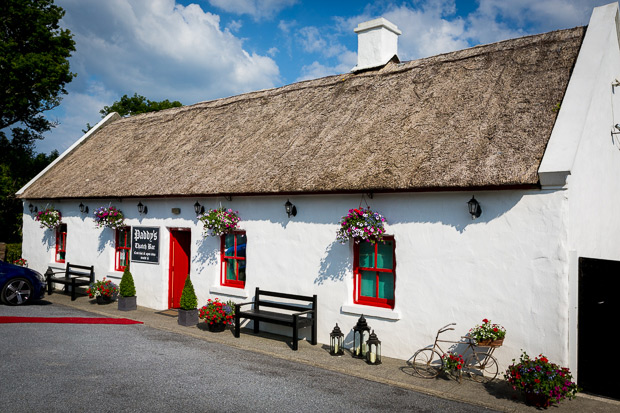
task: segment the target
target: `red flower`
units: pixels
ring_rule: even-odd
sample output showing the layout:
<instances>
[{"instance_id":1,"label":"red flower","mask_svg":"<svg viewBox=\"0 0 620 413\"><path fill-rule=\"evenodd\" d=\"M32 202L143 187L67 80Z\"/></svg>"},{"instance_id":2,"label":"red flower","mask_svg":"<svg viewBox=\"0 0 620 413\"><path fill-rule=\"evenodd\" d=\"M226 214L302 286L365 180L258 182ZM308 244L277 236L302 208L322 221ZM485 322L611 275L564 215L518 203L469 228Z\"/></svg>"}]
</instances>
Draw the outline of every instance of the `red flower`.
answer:
<instances>
[{"instance_id":1,"label":"red flower","mask_svg":"<svg viewBox=\"0 0 620 413\"><path fill-rule=\"evenodd\" d=\"M485 324L489 322L489 320L485 318L486 319L481 320L484 322L482 323L486 323Z\"/></svg>"}]
</instances>

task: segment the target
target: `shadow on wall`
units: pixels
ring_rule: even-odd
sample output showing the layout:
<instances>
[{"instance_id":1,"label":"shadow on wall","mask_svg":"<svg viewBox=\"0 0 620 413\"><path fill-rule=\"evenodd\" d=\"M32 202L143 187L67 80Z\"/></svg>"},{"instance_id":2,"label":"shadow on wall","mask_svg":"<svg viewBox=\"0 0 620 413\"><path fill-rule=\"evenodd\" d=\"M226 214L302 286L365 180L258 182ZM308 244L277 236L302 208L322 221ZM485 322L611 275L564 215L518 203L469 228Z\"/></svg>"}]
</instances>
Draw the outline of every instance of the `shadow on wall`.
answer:
<instances>
[{"instance_id":1,"label":"shadow on wall","mask_svg":"<svg viewBox=\"0 0 620 413\"><path fill-rule=\"evenodd\" d=\"M314 280L314 284L321 285L327 281L331 281L335 282L344 280L346 275L350 272L352 265L351 257L349 253L346 245L342 245L338 242L334 241L326 248L324 256L321 259L318 277Z\"/></svg>"},{"instance_id":2,"label":"shadow on wall","mask_svg":"<svg viewBox=\"0 0 620 413\"><path fill-rule=\"evenodd\" d=\"M98 245L97 250L100 256L104 251L108 245L114 248L114 238L115 230L110 230L103 229L99 231L98 241Z\"/></svg>"},{"instance_id":3,"label":"shadow on wall","mask_svg":"<svg viewBox=\"0 0 620 413\"><path fill-rule=\"evenodd\" d=\"M192 268L196 268L196 273L202 273L206 267L218 264L219 260L220 248L219 238L210 236L206 238L202 237L197 243L197 248L196 253L192 258Z\"/></svg>"},{"instance_id":4,"label":"shadow on wall","mask_svg":"<svg viewBox=\"0 0 620 413\"><path fill-rule=\"evenodd\" d=\"M43 233L42 239L42 243L47 246L48 249L55 247L56 241L56 234L54 230L50 229L46 229Z\"/></svg>"}]
</instances>

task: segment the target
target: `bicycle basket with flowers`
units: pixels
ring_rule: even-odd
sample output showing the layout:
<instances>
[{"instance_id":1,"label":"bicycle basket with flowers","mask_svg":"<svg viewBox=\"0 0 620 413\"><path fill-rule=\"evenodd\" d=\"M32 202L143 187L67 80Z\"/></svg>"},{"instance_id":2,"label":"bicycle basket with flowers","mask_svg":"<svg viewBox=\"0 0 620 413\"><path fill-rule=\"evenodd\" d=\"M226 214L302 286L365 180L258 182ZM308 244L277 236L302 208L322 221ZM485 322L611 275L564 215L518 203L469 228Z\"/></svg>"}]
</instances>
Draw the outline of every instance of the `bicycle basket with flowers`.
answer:
<instances>
[{"instance_id":1,"label":"bicycle basket with flowers","mask_svg":"<svg viewBox=\"0 0 620 413\"><path fill-rule=\"evenodd\" d=\"M115 229L120 228L125 226L123 213L114 206L105 207L103 206L98 208L94 211L95 223L97 228L105 227Z\"/></svg>"},{"instance_id":2,"label":"bicycle basket with flowers","mask_svg":"<svg viewBox=\"0 0 620 413\"><path fill-rule=\"evenodd\" d=\"M369 206L365 209L350 209L347 215L342 218L340 222L340 227L337 233L337 240L343 244L352 239L356 243L363 241L374 243L383 241L383 236L385 232L384 224L386 223L386 219L380 214L371 210Z\"/></svg>"},{"instance_id":3,"label":"bicycle basket with flowers","mask_svg":"<svg viewBox=\"0 0 620 413\"><path fill-rule=\"evenodd\" d=\"M486 318L482 320L482 325L477 325L473 328L469 330L468 336L475 340L478 346L490 346L497 347L502 345L506 334L506 329L502 326L497 324L493 324Z\"/></svg>"},{"instance_id":4,"label":"bicycle basket with flowers","mask_svg":"<svg viewBox=\"0 0 620 413\"><path fill-rule=\"evenodd\" d=\"M238 211L234 211L231 209L227 209L224 207L220 207L216 209L210 209L206 212L200 215L198 218L204 225L205 237L208 237L210 231L213 236L219 236L230 233L238 229L238 224L241 220L238 215Z\"/></svg>"},{"instance_id":5,"label":"bicycle basket with flowers","mask_svg":"<svg viewBox=\"0 0 620 413\"><path fill-rule=\"evenodd\" d=\"M94 298L100 296L112 299L115 299L118 294L118 286L114 283L104 277L103 280L99 280L94 282L90 284L86 292L90 298Z\"/></svg>"},{"instance_id":6,"label":"bicycle basket with flowers","mask_svg":"<svg viewBox=\"0 0 620 413\"><path fill-rule=\"evenodd\" d=\"M209 299L206 305L199 310L199 318L205 320L206 323L211 324L224 323L222 324L228 325L232 324L234 320L235 304L230 300L225 303L221 302L219 298L215 298L215 300Z\"/></svg>"},{"instance_id":7,"label":"bicycle basket with flowers","mask_svg":"<svg viewBox=\"0 0 620 413\"><path fill-rule=\"evenodd\" d=\"M572 399L579 390L577 384L573 382L570 370L550 362L545 356L541 354L532 360L525 351L521 355L518 363L512 360L513 364L509 366L503 377L512 385L513 389L521 391L524 395L528 404L534 405L540 407L546 407L558 403L565 398Z\"/></svg>"},{"instance_id":8,"label":"bicycle basket with flowers","mask_svg":"<svg viewBox=\"0 0 620 413\"><path fill-rule=\"evenodd\" d=\"M52 206L47 208L44 210L38 212L35 218L36 221L40 222L40 227L42 228L55 229L62 224L62 217L61 213Z\"/></svg>"}]
</instances>

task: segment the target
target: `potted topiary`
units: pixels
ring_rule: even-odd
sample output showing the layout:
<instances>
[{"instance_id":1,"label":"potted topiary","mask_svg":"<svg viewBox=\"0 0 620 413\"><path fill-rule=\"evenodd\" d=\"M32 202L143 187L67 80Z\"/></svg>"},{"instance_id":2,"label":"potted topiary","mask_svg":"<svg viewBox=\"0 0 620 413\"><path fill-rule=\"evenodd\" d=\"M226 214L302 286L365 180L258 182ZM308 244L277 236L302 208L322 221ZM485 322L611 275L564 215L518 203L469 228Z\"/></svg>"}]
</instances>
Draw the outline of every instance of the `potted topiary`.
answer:
<instances>
[{"instance_id":1,"label":"potted topiary","mask_svg":"<svg viewBox=\"0 0 620 413\"><path fill-rule=\"evenodd\" d=\"M198 322L197 298L189 275L188 273L182 293L180 301L180 309L178 312L178 324L185 326L196 326Z\"/></svg>"},{"instance_id":2,"label":"potted topiary","mask_svg":"<svg viewBox=\"0 0 620 413\"><path fill-rule=\"evenodd\" d=\"M123 273L119 288L120 289L119 293L120 295L118 299L118 310L123 311L137 310L137 302L136 291L133 278L129 270L129 266L126 266Z\"/></svg>"}]
</instances>

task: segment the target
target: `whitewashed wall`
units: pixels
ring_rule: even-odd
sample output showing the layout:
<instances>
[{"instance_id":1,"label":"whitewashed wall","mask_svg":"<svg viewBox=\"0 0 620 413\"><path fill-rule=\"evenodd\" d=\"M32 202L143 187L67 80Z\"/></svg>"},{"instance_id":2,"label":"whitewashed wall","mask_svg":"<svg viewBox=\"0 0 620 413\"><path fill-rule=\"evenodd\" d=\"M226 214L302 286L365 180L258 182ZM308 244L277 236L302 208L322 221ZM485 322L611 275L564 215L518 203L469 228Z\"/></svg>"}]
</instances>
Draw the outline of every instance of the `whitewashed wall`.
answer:
<instances>
[{"instance_id":1,"label":"whitewashed wall","mask_svg":"<svg viewBox=\"0 0 620 413\"><path fill-rule=\"evenodd\" d=\"M524 348L540 351L557 360L566 359L568 290L567 279L567 191L531 191L477 192L483 211L481 218L472 220L466 209L471 193L378 194L367 202L388 219L387 231L396 240L396 305L394 311L353 305L352 245L336 243L335 237L340 218L351 208L359 207L361 196L293 196L289 199L298 207L298 216L288 218L284 209L285 197L237 197L223 205L239 211L248 239L246 289L242 290L219 288L219 238L205 238L193 211L195 199L141 200L150 209L147 216L139 218L135 200L111 203L126 213L128 225L159 226L161 231L160 264L131 263L140 305L160 310L167 307L168 281L169 228L190 228L192 232L191 275L201 306L208 298L219 297L240 302L251 300L255 287L306 295L317 294L319 298L319 343L329 343L329 334L337 321L351 342L351 330L362 312L381 340L384 355L406 359L418 348L432 343L437 329L453 321L458 324L452 338L457 338L486 317L508 329L506 345L496 352L503 369ZM96 228L91 217L80 215L76 201L55 202L68 226L67 261L82 264L95 264L97 279L107 276L120 278L121 274L113 271L114 247L113 230ZM53 262L54 242L52 231L41 229L25 210L24 221L24 256L33 268L43 271ZM219 207L220 200L198 199L206 208ZM84 202L92 210L109 202L101 200ZM181 208L181 214L175 217L170 212L174 207Z\"/></svg>"}]
</instances>

